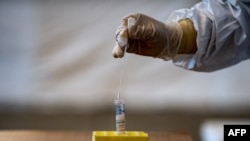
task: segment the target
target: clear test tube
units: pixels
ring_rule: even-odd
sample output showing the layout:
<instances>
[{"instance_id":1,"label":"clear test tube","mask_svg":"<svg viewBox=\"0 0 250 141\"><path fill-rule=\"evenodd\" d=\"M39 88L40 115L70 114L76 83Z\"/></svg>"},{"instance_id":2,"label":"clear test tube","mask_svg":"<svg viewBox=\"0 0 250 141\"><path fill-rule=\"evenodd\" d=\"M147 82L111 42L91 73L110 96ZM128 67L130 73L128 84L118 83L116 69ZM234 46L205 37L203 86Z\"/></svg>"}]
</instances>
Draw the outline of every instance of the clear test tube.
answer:
<instances>
[{"instance_id":1,"label":"clear test tube","mask_svg":"<svg viewBox=\"0 0 250 141\"><path fill-rule=\"evenodd\" d=\"M116 131L123 132L126 130L125 123L125 113L124 100L120 99L116 99L115 102L115 111L116 117L115 115L116 123Z\"/></svg>"}]
</instances>

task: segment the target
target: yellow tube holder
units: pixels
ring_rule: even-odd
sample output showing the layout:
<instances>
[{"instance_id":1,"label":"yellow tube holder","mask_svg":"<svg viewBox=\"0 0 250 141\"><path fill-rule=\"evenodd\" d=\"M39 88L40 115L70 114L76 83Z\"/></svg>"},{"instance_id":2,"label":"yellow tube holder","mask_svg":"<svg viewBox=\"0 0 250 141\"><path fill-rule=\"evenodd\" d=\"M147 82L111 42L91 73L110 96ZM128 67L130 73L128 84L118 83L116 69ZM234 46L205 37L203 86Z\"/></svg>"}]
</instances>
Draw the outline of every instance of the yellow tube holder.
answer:
<instances>
[{"instance_id":1,"label":"yellow tube holder","mask_svg":"<svg viewBox=\"0 0 250 141\"><path fill-rule=\"evenodd\" d=\"M92 134L92 141L149 141L148 134L144 132L140 131L93 131Z\"/></svg>"}]
</instances>

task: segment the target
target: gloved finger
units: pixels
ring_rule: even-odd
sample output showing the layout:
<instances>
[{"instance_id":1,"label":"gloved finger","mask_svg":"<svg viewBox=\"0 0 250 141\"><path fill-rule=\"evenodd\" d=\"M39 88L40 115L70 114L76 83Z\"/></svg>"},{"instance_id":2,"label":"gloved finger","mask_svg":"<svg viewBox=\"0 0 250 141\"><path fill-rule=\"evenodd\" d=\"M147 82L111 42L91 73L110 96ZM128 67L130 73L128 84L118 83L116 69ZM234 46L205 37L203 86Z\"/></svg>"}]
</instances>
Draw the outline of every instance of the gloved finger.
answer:
<instances>
[{"instance_id":1,"label":"gloved finger","mask_svg":"<svg viewBox=\"0 0 250 141\"><path fill-rule=\"evenodd\" d=\"M123 18L123 23L125 23L129 21L129 19L133 22L127 23L128 27L128 45L127 52L146 56L150 56L157 57L161 52L165 52L166 45L168 41L167 35L168 37L168 35L166 31L168 31L166 26L164 23L157 20L153 18L143 14L137 13L138 14L133 14Z\"/></svg>"},{"instance_id":2,"label":"gloved finger","mask_svg":"<svg viewBox=\"0 0 250 141\"><path fill-rule=\"evenodd\" d=\"M116 37L116 41L120 47L124 50L124 49L126 46L128 42L128 32L127 28L121 28L120 27L119 32Z\"/></svg>"},{"instance_id":3,"label":"gloved finger","mask_svg":"<svg viewBox=\"0 0 250 141\"><path fill-rule=\"evenodd\" d=\"M137 40L131 39L129 39L128 42L128 46L126 50L126 52L130 53L134 53L140 55L141 55L142 51L142 48L141 47L145 45L146 44L142 42Z\"/></svg>"},{"instance_id":4,"label":"gloved finger","mask_svg":"<svg viewBox=\"0 0 250 141\"><path fill-rule=\"evenodd\" d=\"M128 29L128 34L130 39L145 40L152 40L157 36L158 36L159 31L163 31L163 29L159 29L165 27L164 23L161 22L153 18L143 14L137 13L136 14L132 14L127 16L123 18L123 25L127 25Z\"/></svg>"},{"instance_id":5,"label":"gloved finger","mask_svg":"<svg viewBox=\"0 0 250 141\"><path fill-rule=\"evenodd\" d=\"M136 26L136 23L138 18L138 14L132 14L130 15L129 15L125 17L122 18L122 25L126 27L128 30L128 36L130 39L133 31L133 30L130 29L135 26ZM132 39L134 39L133 37Z\"/></svg>"},{"instance_id":6,"label":"gloved finger","mask_svg":"<svg viewBox=\"0 0 250 141\"><path fill-rule=\"evenodd\" d=\"M123 18L121 25L119 26L116 32L116 40L119 46L124 50L127 45L129 36L128 33L129 28L135 25L135 18L131 17L126 17L128 18Z\"/></svg>"},{"instance_id":7,"label":"gloved finger","mask_svg":"<svg viewBox=\"0 0 250 141\"><path fill-rule=\"evenodd\" d=\"M122 58L124 56L124 52L128 50L131 50L128 52L134 52L132 51L136 49L132 49L134 48L130 46L131 48L129 49L128 43L129 37L128 32L129 28L130 28L135 25L135 21L136 22L134 17L128 17L130 16L123 18L122 21L121 25L118 28L116 32L116 45L114 49L113 50L113 56L116 58Z\"/></svg>"},{"instance_id":8,"label":"gloved finger","mask_svg":"<svg viewBox=\"0 0 250 141\"><path fill-rule=\"evenodd\" d=\"M112 53L114 58L122 58L124 56L124 52L121 47L120 48L117 42L116 43L116 44L114 48Z\"/></svg>"},{"instance_id":9,"label":"gloved finger","mask_svg":"<svg viewBox=\"0 0 250 141\"><path fill-rule=\"evenodd\" d=\"M124 55L124 51L130 52L131 53L135 53L139 54L140 52L140 46L132 45L134 43L131 43L131 45L128 45L129 37L128 31L133 27L136 25L136 17L133 15L129 15L131 16L124 17L121 24L118 28L116 32L116 44L113 50L113 56L116 58L122 58Z\"/></svg>"},{"instance_id":10,"label":"gloved finger","mask_svg":"<svg viewBox=\"0 0 250 141\"><path fill-rule=\"evenodd\" d=\"M127 47L126 52L131 53L139 54L140 55L144 55L145 49L146 47L147 49L147 40L151 38L147 38L150 36L152 36L152 32L153 33L150 28L153 26L147 27L151 19L144 15L137 13L136 14L132 14L127 16L122 19L122 26L127 27L128 35L128 43ZM142 48L143 46L144 48L144 49ZM148 54L147 52L146 54ZM149 32L149 35L148 34Z\"/></svg>"},{"instance_id":11,"label":"gloved finger","mask_svg":"<svg viewBox=\"0 0 250 141\"><path fill-rule=\"evenodd\" d=\"M134 53L139 55L148 56L154 56L154 57L158 55L158 53L163 49L155 47L155 44L154 43L150 43L146 41L141 41L132 39L128 39L130 40L127 42L129 42L128 47L126 51L129 53Z\"/></svg>"},{"instance_id":12,"label":"gloved finger","mask_svg":"<svg viewBox=\"0 0 250 141\"><path fill-rule=\"evenodd\" d=\"M129 19L125 21L123 20L122 24L119 26L116 32L116 44L113 50L113 56L116 58L122 58L124 56L124 52L127 48L128 44L128 27L132 26L133 25L135 20L130 18L127 18Z\"/></svg>"},{"instance_id":13,"label":"gloved finger","mask_svg":"<svg viewBox=\"0 0 250 141\"><path fill-rule=\"evenodd\" d=\"M116 34L116 44L113 50L113 56L116 58L122 58L124 55L124 51L127 46L128 42L128 36L127 29L126 29L122 26L121 26L117 29Z\"/></svg>"}]
</instances>

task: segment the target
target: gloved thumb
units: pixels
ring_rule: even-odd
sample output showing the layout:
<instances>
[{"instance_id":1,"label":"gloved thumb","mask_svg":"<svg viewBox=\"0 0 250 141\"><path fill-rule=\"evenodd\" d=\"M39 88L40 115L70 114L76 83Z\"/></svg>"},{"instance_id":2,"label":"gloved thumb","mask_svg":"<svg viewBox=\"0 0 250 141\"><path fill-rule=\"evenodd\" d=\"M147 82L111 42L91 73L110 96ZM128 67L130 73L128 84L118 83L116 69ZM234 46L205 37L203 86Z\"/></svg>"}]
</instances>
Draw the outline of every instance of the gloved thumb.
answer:
<instances>
[{"instance_id":1,"label":"gloved thumb","mask_svg":"<svg viewBox=\"0 0 250 141\"><path fill-rule=\"evenodd\" d=\"M124 56L124 51L125 53L128 43L128 29L135 25L135 21L136 22L134 18L133 17L129 17L125 19L123 19L122 25L117 29L116 34L116 42L115 46L113 50L113 56L116 58L120 58Z\"/></svg>"}]
</instances>

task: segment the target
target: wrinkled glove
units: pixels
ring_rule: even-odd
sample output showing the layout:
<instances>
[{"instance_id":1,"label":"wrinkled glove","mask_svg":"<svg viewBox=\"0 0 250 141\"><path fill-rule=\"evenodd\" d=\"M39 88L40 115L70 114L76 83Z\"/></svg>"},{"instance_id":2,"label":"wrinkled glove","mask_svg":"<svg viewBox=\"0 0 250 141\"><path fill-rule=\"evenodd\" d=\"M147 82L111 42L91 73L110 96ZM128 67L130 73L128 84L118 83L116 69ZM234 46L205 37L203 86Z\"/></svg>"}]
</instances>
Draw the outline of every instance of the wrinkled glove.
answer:
<instances>
[{"instance_id":1,"label":"wrinkled glove","mask_svg":"<svg viewBox=\"0 0 250 141\"><path fill-rule=\"evenodd\" d=\"M183 51L179 53L193 53L196 49L196 33L192 23L189 19L182 20L182 24L174 22L170 22L164 23L156 20L148 16L138 13L127 16L123 18L121 26L117 29L116 36L116 45L113 50L113 56L116 58L120 58L124 56L124 52L133 53L140 55L153 57L157 58L161 58L165 60L169 60L173 58L179 51ZM195 34L191 40L191 43L189 40L190 36L186 36L191 31ZM185 32L185 41L182 37ZM188 30L186 33L186 27ZM184 25L183 27L180 25Z\"/></svg>"}]
</instances>

